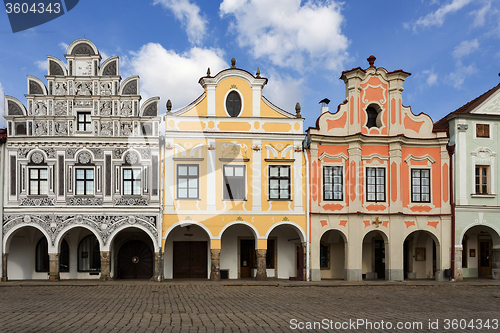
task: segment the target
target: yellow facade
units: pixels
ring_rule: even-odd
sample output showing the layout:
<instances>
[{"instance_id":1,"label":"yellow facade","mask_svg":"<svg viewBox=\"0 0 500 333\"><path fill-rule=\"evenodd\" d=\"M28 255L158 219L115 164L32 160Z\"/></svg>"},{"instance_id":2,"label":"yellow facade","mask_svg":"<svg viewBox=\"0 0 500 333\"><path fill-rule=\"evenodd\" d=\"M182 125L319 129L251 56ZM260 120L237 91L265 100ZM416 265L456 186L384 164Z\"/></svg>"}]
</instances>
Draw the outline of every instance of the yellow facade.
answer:
<instances>
[{"instance_id":1,"label":"yellow facade","mask_svg":"<svg viewBox=\"0 0 500 333\"><path fill-rule=\"evenodd\" d=\"M189 277L203 277L217 280L221 276L231 278L256 277L261 280L268 277L281 278L303 278L305 269L304 249L306 240L306 162L302 151L303 131L303 119L299 116L282 110L270 103L261 93L268 80L232 66L213 77L207 76L199 80L205 91L198 99L186 107L175 112L168 112L166 116L164 187L163 246L164 278Z\"/></svg>"}]
</instances>

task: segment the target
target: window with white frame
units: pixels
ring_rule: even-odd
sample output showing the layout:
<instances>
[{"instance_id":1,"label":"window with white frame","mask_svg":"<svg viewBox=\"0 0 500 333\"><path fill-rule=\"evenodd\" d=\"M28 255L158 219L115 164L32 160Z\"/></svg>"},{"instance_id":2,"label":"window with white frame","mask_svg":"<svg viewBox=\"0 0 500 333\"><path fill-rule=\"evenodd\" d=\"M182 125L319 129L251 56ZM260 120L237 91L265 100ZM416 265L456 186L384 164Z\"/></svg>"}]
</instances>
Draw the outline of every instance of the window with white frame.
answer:
<instances>
[{"instance_id":1,"label":"window with white frame","mask_svg":"<svg viewBox=\"0 0 500 333\"><path fill-rule=\"evenodd\" d=\"M29 195L48 195L48 168L29 168Z\"/></svg>"},{"instance_id":2,"label":"window with white frame","mask_svg":"<svg viewBox=\"0 0 500 333\"><path fill-rule=\"evenodd\" d=\"M75 181L76 179L75 194L78 195L94 195L94 170L87 168L79 168L75 170Z\"/></svg>"},{"instance_id":3,"label":"window with white frame","mask_svg":"<svg viewBox=\"0 0 500 333\"><path fill-rule=\"evenodd\" d=\"M411 186L412 202L430 202L430 169L411 169Z\"/></svg>"},{"instance_id":4,"label":"window with white frame","mask_svg":"<svg viewBox=\"0 0 500 333\"><path fill-rule=\"evenodd\" d=\"M191 164L178 164L177 167L177 199L199 199L199 166Z\"/></svg>"},{"instance_id":5,"label":"window with white frame","mask_svg":"<svg viewBox=\"0 0 500 333\"><path fill-rule=\"evenodd\" d=\"M290 166L276 166L272 165L274 166L269 166L269 200L290 200L291 196L290 194L291 190L291 185Z\"/></svg>"},{"instance_id":6,"label":"window with white frame","mask_svg":"<svg viewBox=\"0 0 500 333\"><path fill-rule=\"evenodd\" d=\"M328 200L339 201L343 200L343 181L342 177L343 173L342 166L324 166L323 171L323 200Z\"/></svg>"},{"instance_id":7,"label":"window with white frame","mask_svg":"<svg viewBox=\"0 0 500 333\"><path fill-rule=\"evenodd\" d=\"M228 200L245 200L246 193L245 186L246 182L245 169L245 165L223 165L223 179L224 183L223 192L223 199Z\"/></svg>"},{"instance_id":8,"label":"window with white frame","mask_svg":"<svg viewBox=\"0 0 500 333\"><path fill-rule=\"evenodd\" d=\"M124 168L123 171L123 195L141 195L141 170L136 168Z\"/></svg>"},{"instance_id":9,"label":"window with white frame","mask_svg":"<svg viewBox=\"0 0 500 333\"><path fill-rule=\"evenodd\" d=\"M385 167L366 167L366 200L370 202L386 202L385 175Z\"/></svg>"}]
</instances>

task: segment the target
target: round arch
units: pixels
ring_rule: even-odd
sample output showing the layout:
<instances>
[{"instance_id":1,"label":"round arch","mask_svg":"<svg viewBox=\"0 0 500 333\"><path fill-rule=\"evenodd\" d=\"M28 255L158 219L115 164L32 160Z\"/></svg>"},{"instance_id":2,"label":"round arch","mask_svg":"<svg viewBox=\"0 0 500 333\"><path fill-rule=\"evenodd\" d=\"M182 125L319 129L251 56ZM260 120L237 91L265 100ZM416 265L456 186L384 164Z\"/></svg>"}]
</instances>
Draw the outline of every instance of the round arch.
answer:
<instances>
[{"instance_id":1,"label":"round arch","mask_svg":"<svg viewBox=\"0 0 500 333\"><path fill-rule=\"evenodd\" d=\"M139 224L135 224L133 225L125 225L118 228L110 234L110 235L107 241L107 247L109 247L113 242L117 235L122 231L126 229L130 229L134 228L135 229L139 229L146 233L151 239L154 248L154 252L159 252L159 248L157 239L155 237L148 229L143 226Z\"/></svg>"},{"instance_id":2,"label":"round arch","mask_svg":"<svg viewBox=\"0 0 500 333\"><path fill-rule=\"evenodd\" d=\"M71 223L71 224L67 226L61 230L56 238L54 244L59 253L62 240L69 232L70 231L77 228L83 228L89 230L97 239L99 243L100 249L104 249L104 243L101 236L100 235L95 229L88 225Z\"/></svg>"},{"instance_id":3,"label":"round arch","mask_svg":"<svg viewBox=\"0 0 500 333\"><path fill-rule=\"evenodd\" d=\"M225 230L234 225L238 225L238 224L246 226L250 228L254 235L255 239L259 239L260 237L258 230L250 223L245 221L234 221L225 225L221 230L217 238L215 239L221 239L223 234L225 231Z\"/></svg>"},{"instance_id":4,"label":"round arch","mask_svg":"<svg viewBox=\"0 0 500 333\"><path fill-rule=\"evenodd\" d=\"M324 231L320 234L318 239L321 240L323 236L327 233L331 231L340 233L346 243L347 243L348 239L348 236L341 230L333 228L331 228Z\"/></svg>"},{"instance_id":5,"label":"round arch","mask_svg":"<svg viewBox=\"0 0 500 333\"><path fill-rule=\"evenodd\" d=\"M382 239L383 238L385 243L388 243L389 241L389 237L387 233L381 229L380 228L377 228L369 230L367 232L363 234L362 238L363 242L367 235L368 235L373 232L377 232L382 235Z\"/></svg>"},{"instance_id":6,"label":"round arch","mask_svg":"<svg viewBox=\"0 0 500 333\"><path fill-rule=\"evenodd\" d=\"M24 223L14 227L6 233L3 237L4 241L3 246L3 253L9 253L8 249L10 248L10 244L13 236L15 232L23 228L28 227L32 227L40 231L46 238L49 245L49 250L51 247L51 238L48 234L46 230L45 230L40 226L34 223Z\"/></svg>"},{"instance_id":7,"label":"round arch","mask_svg":"<svg viewBox=\"0 0 500 333\"><path fill-rule=\"evenodd\" d=\"M493 231L493 232L490 233L493 243L493 245L500 245L500 230L496 227L495 226L488 223L475 223L469 225L465 228L462 231L460 235L461 236L456 239L456 244L454 245L461 245L464 237L466 233L470 230L475 227L485 227Z\"/></svg>"},{"instance_id":8,"label":"round arch","mask_svg":"<svg viewBox=\"0 0 500 333\"><path fill-rule=\"evenodd\" d=\"M270 227L267 232L265 236L267 238L269 238L269 236L273 230L280 226L284 225L288 225L293 227L298 233L300 237L302 243L304 243L306 239L306 236L304 232L301 227L297 224L293 222L289 221L284 221L277 223Z\"/></svg>"},{"instance_id":9,"label":"round arch","mask_svg":"<svg viewBox=\"0 0 500 333\"><path fill-rule=\"evenodd\" d=\"M207 233L211 240L212 239L216 239L212 234L211 232L204 224L197 221L190 220L186 220L184 221L178 222L170 226L165 233L165 236L161 238L166 240L171 232L177 227L184 227L188 226L193 225L197 226L201 228Z\"/></svg>"}]
</instances>

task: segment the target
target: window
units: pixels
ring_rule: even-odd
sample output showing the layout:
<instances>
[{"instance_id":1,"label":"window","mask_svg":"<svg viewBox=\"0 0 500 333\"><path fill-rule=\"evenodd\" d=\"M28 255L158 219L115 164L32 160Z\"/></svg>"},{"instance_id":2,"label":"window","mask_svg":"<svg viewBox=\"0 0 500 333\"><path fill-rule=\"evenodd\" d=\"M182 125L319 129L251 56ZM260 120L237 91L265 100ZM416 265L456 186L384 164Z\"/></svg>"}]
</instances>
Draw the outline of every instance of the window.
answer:
<instances>
[{"instance_id":1,"label":"window","mask_svg":"<svg viewBox=\"0 0 500 333\"><path fill-rule=\"evenodd\" d=\"M36 246L35 263L35 272L49 272L49 264L48 243L46 238L42 237L39 241ZM69 272L69 247L66 241L64 239L61 244L61 250L59 256L59 272Z\"/></svg>"},{"instance_id":2,"label":"window","mask_svg":"<svg viewBox=\"0 0 500 333\"><path fill-rule=\"evenodd\" d=\"M92 169L76 169L76 185L75 187L76 191L76 195L93 195L94 193L94 170Z\"/></svg>"},{"instance_id":3,"label":"window","mask_svg":"<svg viewBox=\"0 0 500 333\"><path fill-rule=\"evenodd\" d=\"M385 202L385 168L377 168L369 167L365 169L367 174L366 179L366 183L367 201L376 202Z\"/></svg>"},{"instance_id":4,"label":"window","mask_svg":"<svg viewBox=\"0 0 500 333\"><path fill-rule=\"evenodd\" d=\"M430 169L412 169L411 174L412 172L412 178L411 182L412 190L412 202L430 202Z\"/></svg>"},{"instance_id":5,"label":"window","mask_svg":"<svg viewBox=\"0 0 500 333\"><path fill-rule=\"evenodd\" d=\"M267 242L266 261L266 268L269 269L274 269L275 267L275 240L273 239L268 239Z\"/></svg>"},{"instance_id":6,"label":"window","mask_svg":"<svg viewBox=\"0 0 500 333\"><path fill-rule=\"evenodd\" d=\"M330 267L330 246L327 244L320 243L320 269L329 269Z\"/></svg>"},{"instance_id":7,"label":"window","mask_svg":"<svg viewBox=\"0 0 500 333\"><path fill-rule=\"evenodd\" d=\"M45 168L41 169L37 168L30 168L29 171L29 195L48 195L48 170Z\"/></svg>"},{"instance_id":8,"label":"window","mask_svg":"<svg viewBox=\"0 0 500 333\"><path fill-rule=\"evenodd\" d=\"M91 113L89 112L79 112L77 115L77 130L79 131L83 131L88 132L92 130L91 125Z\"/></svg>"},{"instance_id":9,"label":"window","mask_svg":"<svg viewBox=\"0 0 500 333\"><path fill-rule=\"evenodd\" d=\"M38 242L36 246L35 267L35 271L38 272L49 272L49 265L48 244L46 237L42 237Z\"/></svg>"},{"instance_id":10,"label":"window","mask_svg":"<svg viewBox=\"0 0 500 333\"><path fill-rule=\"evenodd\" d=\"M476 136L479 137L488 138L490 137L489 132L489 124L476 124Z\"/></svg>"},{"instance_id":11,"label":"window","mask_svg":"<svg viewBox=\"0 0 500 333\"><path fill-rule=\"evenodd\" d=\"M476 194L488 194L489 192L488 180L489 174L489 166L476 166L475 171L475 180Z\"/></svg>"},{"instance_id":12,"label":"window","mask_svg":"<svg viewBox=\"0 0 500 333\"><path fill-rule=\"evenodd\" d=\"M60 272L69 272L69 247L67 242L63 239L62 243L61 244L61 248L59 256L59 262Z\"/></svg>"},{"instance_id":13,"label":"window","mask_svg":"<svg viewBox=\"0 0 500 333\"><path fill-rule=\"evenodd\" d=\"M367 120L366 127L370 128L374 127L378 127L377 122L378 113L376 109L370 106L366 110L367 116Z\"/></svg>"},{"instance_id":14,"label":"window","mask_svg":"<svg viewBox=\"0 0 500 333\"><path fill-rule=\"evenodd\" d=\"M177 199L199 199L199 165L177 165Z\"/></svg>"},{"instance_id":15,"label":"window","mask_svg":"<svg viewBox=\"0 0 500 333\"><path fill-rule=\"evenodd\" d=\"M223 199L230 200L245 200L245 166L241 165L236 166L230 165L224 165L223 168L223 178L224 184L223 195Z\"/></svg>"},{"instance_id":16,"label":"window","mask_svg":"<svg viewBox=\"0 0 500 333\"><path fill-rule=\"evenodd\" d=\"M139 169L123 169L123 195L140 195L141 193L141 170Z\"/></svg>"},{"instance_id":17,"label":"window","mask_svg":"<svg viewBox=\"0 0 500 333\"><path fill-rule=\"evenodd\" d=\"M100 258L100 250L99 243L97 239L93 234L82 239L78 247L78 271L81 272L100 271L100 265L101 267Z\"/></svg>"},{"instance_id":18,"label":"window","mask_svg":"<svg viewBox=\"0 0 500 333\"><path fill-rule=\"evenodd\" d=\"M343 200L343 185L342 166L325 166L323 169L323 200L335 200L339 201Z\"/></svg>"},{"instance_id":19,"label":"window","mask_svg":"<svg viewBox=\"0 0 500 333\"><path fill-rule=\"evenodd\" d=\"M226 102L226 107L228 114L232 117L236 117L240 114L241 110L241 98L237 91L231 91L227 97Z\"/></svg>"},{"instance_id":20,"label":"window","mask_svg":"<svg viewBox=\"0 0 500 333\"><path fill-rule=\"evenodd\" d=\"M269 166L269 200L290 200L290 166Z\"/></svg>"},{"instance_id":21,"label":"window","mask_svg":"<svg viewBox=\"0 0 500 333\"><path fill-rule=\"evenodd\" d=\"M24 123L15 123L15 135L25 135L27 134L26 127L26 123L22 122Z\"/></svg>"}]
</instances>

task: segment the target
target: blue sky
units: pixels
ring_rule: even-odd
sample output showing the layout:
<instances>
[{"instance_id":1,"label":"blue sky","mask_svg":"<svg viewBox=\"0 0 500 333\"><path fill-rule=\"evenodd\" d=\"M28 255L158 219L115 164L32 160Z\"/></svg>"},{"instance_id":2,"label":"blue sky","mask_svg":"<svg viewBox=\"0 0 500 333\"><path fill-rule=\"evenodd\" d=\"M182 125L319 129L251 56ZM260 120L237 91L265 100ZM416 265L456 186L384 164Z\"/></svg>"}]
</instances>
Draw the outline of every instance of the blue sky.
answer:
<instances>
[{"instance_id":1,"label":"blue sky","mask_svg":"<svg viewBox=\"0 0 500 333\"><path fill-rule=\"evenodd\" d=\"M13 34L6 13L0 13L0 94L12 95L25 103L26 74L44 79L47 54L64 60L65 47L75 39L86 37L96 44L104 58L119 55L122 79L137 73L141 78L141 92L144 98L160 95L163 113L167 99L171 99L175 110L187 105L203 92L198 80L210 66L212 75L229 66L231 57L237 58L237 67L254 73L259 67L263 77L270 79L263 94L275 104L293 113L295 102L301 102L306 128L313 125L319 113L319 101L326 97L331 100L330 110L334 112L345 96L345 85L339 78L343 70L368 66L366 58L372 54L378 57L374 65L390 70L402 69L412 74L404 84L403 103L411 106L414 113L426 112L435 121L491 88L500 82L500 0L445 0L381 1L366 0L336 1L263 0L109 0L105 1L82 0L70 13L35 28ZM2 100L0 107L2 115L4 104Z\"/></svg>"}]
</instances>

